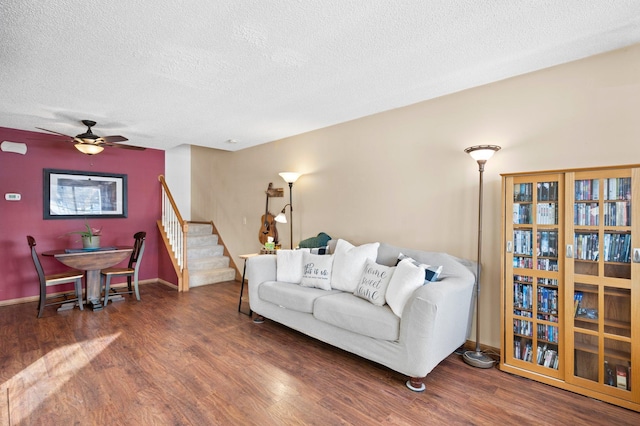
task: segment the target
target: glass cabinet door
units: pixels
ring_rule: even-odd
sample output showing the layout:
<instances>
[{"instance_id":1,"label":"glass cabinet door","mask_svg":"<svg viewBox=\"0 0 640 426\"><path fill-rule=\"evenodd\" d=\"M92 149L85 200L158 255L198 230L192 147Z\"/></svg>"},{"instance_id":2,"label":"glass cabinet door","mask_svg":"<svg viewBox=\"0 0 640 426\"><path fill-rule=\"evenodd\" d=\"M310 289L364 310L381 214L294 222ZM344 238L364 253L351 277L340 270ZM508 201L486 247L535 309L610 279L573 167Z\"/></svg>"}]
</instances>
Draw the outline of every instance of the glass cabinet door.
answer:
<instances>
[{"instance_id":1,"label":"glass cabinet door","mask_svg":"<svg viewBox=\"0 0 640 426\"><path fill-rule=\"evenodd\" d=\"M559 250L563 247L563 235L559 230L563 215L563 177L557 173L532 176L520 176L507 178L505 184L506 213L513 217L505 222L505 244L506 252L505 267L507 283L504 297L505 311L505 362L553 377L561 377L563 361L563 349L559 324L563 309ZM512 330L506 329L512 325Z\"/></svg>"},{"instance_id":2,"label":"glass cabinet door","mask_svg":"<svg viewBox=\"0 0 640 426\"><path fill-rule=\"evenodd\" d=\"M632 262L634 229L632 225L633 189L632 169L569 173L565 183L568 193L567 211L571 208L572 219L567 221L565 237L566 243L566 273L565 280L567 287L567 299L566 332L573 338L568 339L567 368L566 381L597 391L615 395L620 398L632 400L639 398L632 395L631 377L632 359L632 302L638 287L632 282L633 269L637 267Z\"/></svg>"}]
</instances>

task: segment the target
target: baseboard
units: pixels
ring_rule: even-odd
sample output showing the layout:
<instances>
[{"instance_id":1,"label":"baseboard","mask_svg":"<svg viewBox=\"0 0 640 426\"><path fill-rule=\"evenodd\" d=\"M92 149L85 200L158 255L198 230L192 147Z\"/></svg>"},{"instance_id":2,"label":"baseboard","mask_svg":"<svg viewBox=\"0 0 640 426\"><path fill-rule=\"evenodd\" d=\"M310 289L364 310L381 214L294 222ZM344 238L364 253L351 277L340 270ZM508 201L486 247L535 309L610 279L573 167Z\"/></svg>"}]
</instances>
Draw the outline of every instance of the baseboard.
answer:
<instances>
[{"instance_id":1,"label":"baseboard","mask_svg":"<svg viewBox=\"0 0 640 426\"><path fill-rule=\"evenodd\" d=\"M151 280L155 283L158 283L169 287L173 289L178 290L178 285L172 283L158 278L159 279L153 280Z\"/></svg>"},{"instance_id":2,"label":"baseboard","mask_svg":"<svg viewBox=\"0 0 640 426\"><path fill-rule=\"evenodd\" d=\"M19 298L15 299L12 299L0 301L0 307L12 305L32 302L36 302L39 300L39 296L30 296L28 297ZM49 293L47 294L54 296L52 295L58 294L67 293L68 291L67 292Z\"/></svg>"},{"instance_id":3,"label":"baseboard","mask_svg":"<svg viewBox=\"0 0 640 426\"><path fill-rule=\"evenodd\" d=\"M37 302L39 299L39 295L31 296L19 298L0 301L0 307L26 303L33 302ZM178 286L174 284L164 280L158 278L154 279L138 280L139 285L152 284L159 283L170 287L177 290ZM127 281L120 283L113 283L109 286L117 288L127 286ZM68 293L70 291L61 291L63 292L47 293L47 296L52 296L60 294Z\"/></svg>"},{"instance_id":4,"label":"baseboard","mask_svg":"<svg viewBox=\"0 0 640 426\"><path fill-rule=\"evenodd\" d=\"M480 346L481 351L495 359L498 362L501 356L501 352L499 348L497 348L487 345L481 343ZM473 341L467 340L463 346L464 350L472 350L472 351L476 349L476 343Z\"/></svg>"}]
</instances>

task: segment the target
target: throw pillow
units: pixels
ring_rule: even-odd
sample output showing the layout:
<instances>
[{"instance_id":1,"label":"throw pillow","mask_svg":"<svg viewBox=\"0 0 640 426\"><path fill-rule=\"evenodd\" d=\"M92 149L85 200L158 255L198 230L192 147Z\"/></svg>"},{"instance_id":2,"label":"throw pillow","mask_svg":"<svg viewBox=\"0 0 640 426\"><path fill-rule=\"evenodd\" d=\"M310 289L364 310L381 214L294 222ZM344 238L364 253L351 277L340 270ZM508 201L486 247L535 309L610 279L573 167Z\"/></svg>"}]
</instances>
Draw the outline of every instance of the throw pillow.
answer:
<instances>
[{"instance_id":1,"label":"throw pillow","mask_svg":"<svg viewBox=\"0 0 640 426\"><path fill-rule=\"evenodd\" d=\"M303 268L303 252L298 250L281 250L276 250L277 262L277 266L276 270L277 276L277 281L300 284L302 278Z\"/></svg>"},{"instance_id":2,"label":"throw pillow","mask_svg":"<svg viewBox=\"0 0 640 426\"><path fill-rule=\"evenodd\" d=\"M423 267L414 265L409 258L399 262L392 276L387 289L386 298L387 303L395 314L400 318L408 300L415 290L423 285L425 273Z\"/></svg>"},{"instance_id":3,"label":"throw pillow","mask_svg":"<svg viewBox=\"0 0 640 426\"><path fill-rule=\"evenodd\" d=\"M357 247L344 240L339 239L336 245L334 256L334 262L331 283L332 288L353 293L358 285L359 280L367 260L376 261L379 243L371 243L362 245Z\"/></svg>"},{"instance_id":4,"label":"throw pillow","mask_svg":"<svg viewBox=\"0 0 640 426\"><path fill-rule=\"evenodd\" d=\"M394 272L395 268L378 264L368 259L363 271L358 285L354 293L355 295L364 299L378 306L383 306L386 302L386 296L387 288Z\"/></svg>"},{"instance_id":5,"label":"throw pillow","mask_svg":"<svg viewBox=\"0 0 640 426\"><path fill-rule=\"evenodd\" d=\"M432 282L437 281L442 271L443 267L442 265L438 266L434 266L421 263L410 257L400 253L398 257L398 260L396 264L405 259L409 259L413 264L417 266L421 266L425 268L425 276L424 283Z\"/></svg>"},{"instance_id":6,"label":"throw pillow","mask_svg":"<svg viewBox=\"0 0 640 426\"><path fill-rule=\"evenodd\" d=\"M298 247L301 248L316 248L326 246L331 237L327 233L321 232L315 237L308 238L299 242Z\"/></svg>"},{"instance_id":7,"label":"throw pillow","mask_svg":"<svg viewBox=\"0 0 640 426\"><path fill-rule=\"evenodd\" d=\"M325 290L331 290L331 280L333 260L334 260L332 255L317 255L304 251L303 252L303 273L301 281L301 286L308 287L319 288Z\"/></svg>"}]
</instances>

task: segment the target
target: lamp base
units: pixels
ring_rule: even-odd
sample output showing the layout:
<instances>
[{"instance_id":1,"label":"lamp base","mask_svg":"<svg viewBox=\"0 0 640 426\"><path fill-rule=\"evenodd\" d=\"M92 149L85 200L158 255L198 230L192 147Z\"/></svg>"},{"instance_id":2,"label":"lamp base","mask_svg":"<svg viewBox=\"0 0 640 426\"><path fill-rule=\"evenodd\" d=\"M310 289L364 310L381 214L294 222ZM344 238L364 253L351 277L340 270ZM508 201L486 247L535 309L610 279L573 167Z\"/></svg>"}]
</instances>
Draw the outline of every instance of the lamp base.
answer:
<instances>
[{"instance_id":1,"label":"lamp base","mask_svg":"<svg viewBox=\"0 0 640 426\"><path fill-rule=\"evenodd\" d=\"M495 361L491 358L487 356L480 351L467 351L463 353L463 359L466 364L479 368L490 368L494 366Z\"/></svg>"}]
</instances>

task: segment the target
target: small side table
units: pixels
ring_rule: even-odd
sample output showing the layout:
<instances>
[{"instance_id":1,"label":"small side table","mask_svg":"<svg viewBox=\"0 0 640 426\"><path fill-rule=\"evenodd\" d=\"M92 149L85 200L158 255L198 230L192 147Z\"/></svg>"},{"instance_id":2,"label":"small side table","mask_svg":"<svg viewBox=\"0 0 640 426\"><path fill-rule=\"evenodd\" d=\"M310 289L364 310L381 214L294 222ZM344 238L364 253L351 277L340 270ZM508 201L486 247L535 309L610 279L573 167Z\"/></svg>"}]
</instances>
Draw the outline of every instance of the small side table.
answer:
<instances>
[{"instance_id":1,"label":"small side table","mask_svg":"<svg viewBox=\"0 0 640 426\"><path fill-rule=\"evenodd\" d=\"M250 254L244 254L239 256L240 258L244 260L243 274L242 276L241 289L239 298L238 311L247 315L252 316L252 312L250 308L248 313L242 311L241 308L242 301L245 282L246 266L247 259L259 255L258 253L252 253Z\"/></svg>"}]
</instances>

